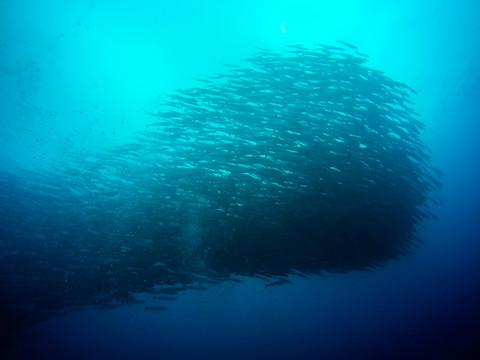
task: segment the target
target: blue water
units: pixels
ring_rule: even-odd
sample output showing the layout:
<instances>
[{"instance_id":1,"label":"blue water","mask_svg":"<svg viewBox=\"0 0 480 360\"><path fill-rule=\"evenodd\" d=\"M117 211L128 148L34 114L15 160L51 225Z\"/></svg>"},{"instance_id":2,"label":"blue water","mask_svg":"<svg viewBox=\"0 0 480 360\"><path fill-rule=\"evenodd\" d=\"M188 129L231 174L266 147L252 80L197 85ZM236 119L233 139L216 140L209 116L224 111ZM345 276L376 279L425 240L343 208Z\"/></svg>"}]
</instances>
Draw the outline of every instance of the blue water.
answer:
<instances>
[{"instance_id":1,"label":"blue water","mask_svg":"<svg viewBox=\"0 0 480 360\"><path fill-rule=\"evenodd\" d=\"M210 287L208 291L184 291L168 304L168 311L145 311L143 305L131 305L111 310L87 310L34 325L34 330L46 334L24 340L8 350L8 357L25 359L337 359L474 358L480 336L480 245L479 132L480 56L480 6L476 0L438 1L284 1L152 1L6 1L0 3L0 170L24 169L49 170L66 153L92 151L126 142L135 131L142 131L151 120L141 109L156 111L164 96L174 89L196 86L195 80L220 71L222 63L237 63L258 47L279 50L286 44L334 43L337 39L352 43L371 57L367 65L415 89L415 109L427 127L421 137L431 150L432 164L443 172L442 206L433 209L439 220L428 220L419 231L424 244L416 249L414 254L371 271L304 278L291 276L292 283L266 288L260 279L243 278L244 283L228 282Z\"/></svg>"}]
</instances>

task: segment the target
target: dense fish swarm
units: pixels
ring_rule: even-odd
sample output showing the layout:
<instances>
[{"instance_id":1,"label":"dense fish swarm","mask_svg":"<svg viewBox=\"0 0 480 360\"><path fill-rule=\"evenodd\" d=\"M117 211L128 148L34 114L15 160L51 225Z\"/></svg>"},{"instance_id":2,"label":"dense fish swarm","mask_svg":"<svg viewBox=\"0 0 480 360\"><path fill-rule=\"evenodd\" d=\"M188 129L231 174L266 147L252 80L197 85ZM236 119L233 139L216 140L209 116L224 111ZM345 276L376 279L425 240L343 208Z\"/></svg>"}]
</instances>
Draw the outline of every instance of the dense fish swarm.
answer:
<instances>
[{"instance_id":1,"label":"dense fish swarm","mask_svg":"<svg viewBox=\"0 0 480 360\"><path fill-rule=\"evenodd\" d=\"M288 282L278 276L370 269L409 252L418 241L416 226L431 215L427 202L440 185L437 172L429 167L427 150L418 136L423 127L410 107L409 88L364 65L366 57L351 49L319 45L313 49L293 45L281 54L262 49L240 66L230 66L226 72L204 80L201 87L177 91L168 97L146 130L135 135L131 143L86 156L77 154L48 173L20 171L16 174L2 174L0 200L1 265L0 302L4 333L17 326L46 318L51 314L91 305L108 308L135 301L131 294L138 292L161 294L156 300L167 300L178 291L188 288L204 289L194 283L232 280L234 275L257 276L269 280L271 285ZM164 306L144 306L152 311Z\"/></svg>"}]
</instances>

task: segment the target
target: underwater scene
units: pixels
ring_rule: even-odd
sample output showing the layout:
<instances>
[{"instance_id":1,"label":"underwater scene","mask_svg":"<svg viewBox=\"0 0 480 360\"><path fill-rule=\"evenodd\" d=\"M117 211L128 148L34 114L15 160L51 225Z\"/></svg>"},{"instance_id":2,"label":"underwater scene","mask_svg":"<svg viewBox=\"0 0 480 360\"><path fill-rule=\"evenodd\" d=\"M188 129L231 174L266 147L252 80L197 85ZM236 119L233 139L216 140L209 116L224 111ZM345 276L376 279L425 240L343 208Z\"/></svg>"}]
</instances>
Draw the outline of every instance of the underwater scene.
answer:
<instances>
[{"instance_id":1,"label":"underwater scene","mask_svg":"<svg viewBox=\"0 0 480 360\"><path fill-rule=\"evenodd\" d=\"M5 1L0 4L0 355L1 359L477 359L480 354L480 244L480 145L480 4L472 0L417 1L343 0L339 1L267 0L234 2L225 0L137 1L83 0Z\"/></svg>"}]
</instances>

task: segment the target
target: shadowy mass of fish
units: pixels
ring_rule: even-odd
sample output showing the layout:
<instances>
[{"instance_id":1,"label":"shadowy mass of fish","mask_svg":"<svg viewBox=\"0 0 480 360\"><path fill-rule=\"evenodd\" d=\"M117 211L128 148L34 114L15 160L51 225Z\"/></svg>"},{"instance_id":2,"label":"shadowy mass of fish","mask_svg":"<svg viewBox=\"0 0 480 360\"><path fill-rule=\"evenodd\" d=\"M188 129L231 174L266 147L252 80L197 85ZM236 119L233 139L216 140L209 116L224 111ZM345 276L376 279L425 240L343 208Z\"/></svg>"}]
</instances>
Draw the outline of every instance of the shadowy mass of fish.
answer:
<instances>
[{"instance_id":1,"label":"shadowy mass of fish","mask_svg":"<svg viewBox=\"0 0 480 360\"><path fill-rule=\"evenodd\" d=\"M263 49L239 65L231 65L225 73L202 79L202 87L179 90L168 97L145 131L136 134L130 143L96 153L74 154L49 172L23 170L0 174L0 300L1 333L5 334L49 316L87 307L109 308L139 302L133 295L139 292L155 294L156 303L144 305L147 310L163 310L166 302L185 289L202 290L210 283L239 280L234 275L253 276L270 281L265 287L291 282L280 276L367 270L408 253L418 244L417 227L424 219L432 217L428 204L436 201L432 196L440 187L438 171L429 167L428 151L419 136L423 126L411 108L410 88L364 65L368 58L353 49L318 45L313 49L293 45L280 54Z\"/></svg>"}]
</instances>

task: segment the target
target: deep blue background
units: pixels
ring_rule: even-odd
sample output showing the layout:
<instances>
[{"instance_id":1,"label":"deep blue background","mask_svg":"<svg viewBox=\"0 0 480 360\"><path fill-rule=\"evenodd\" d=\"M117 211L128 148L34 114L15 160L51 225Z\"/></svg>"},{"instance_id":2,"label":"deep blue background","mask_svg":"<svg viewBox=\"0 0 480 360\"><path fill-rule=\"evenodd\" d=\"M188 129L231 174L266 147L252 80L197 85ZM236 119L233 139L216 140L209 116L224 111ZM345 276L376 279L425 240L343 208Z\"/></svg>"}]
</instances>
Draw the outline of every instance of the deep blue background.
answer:
<instances>
[{"instance_id":1,"label":"deep blue background","mask_svg":"<svg viewBox=\"0 0 480 360\"><path fill-rule=\"evenodd\" d=\"M38 324L35 329L51 331L47 335L27 340L11 351L19 358L80 359L158 359L357 358L468 358L475 350L475 341L480 340L480 244L479 135L480 107L480 3L472 0L340 1L223 1L219 0L137 1L5 1L0 2L0 171L18 168L48 169L67 152L91 150L125 142L134 131L143 130L150 119L140 109L157 110L163 95L175 89L194 85L192 78L213 74L222 68L220 63L236 63L252 54L256 46L278 50L285 44L333 43L339 39L354 44L372 57L368 65L416 89L415 108L428 127L422 138L432 150L432 164L444 172L442 196L444 208L434 208L439 220L427 222L421 232L424 243L413 255L372 271L309 278L291 277L294 284L265 288L261 280L245 279L244 284L226 283L204 291L183 292L161 312L146 311L139 304L108 311L92 310Z\"/></svg>"}]
</instances>

